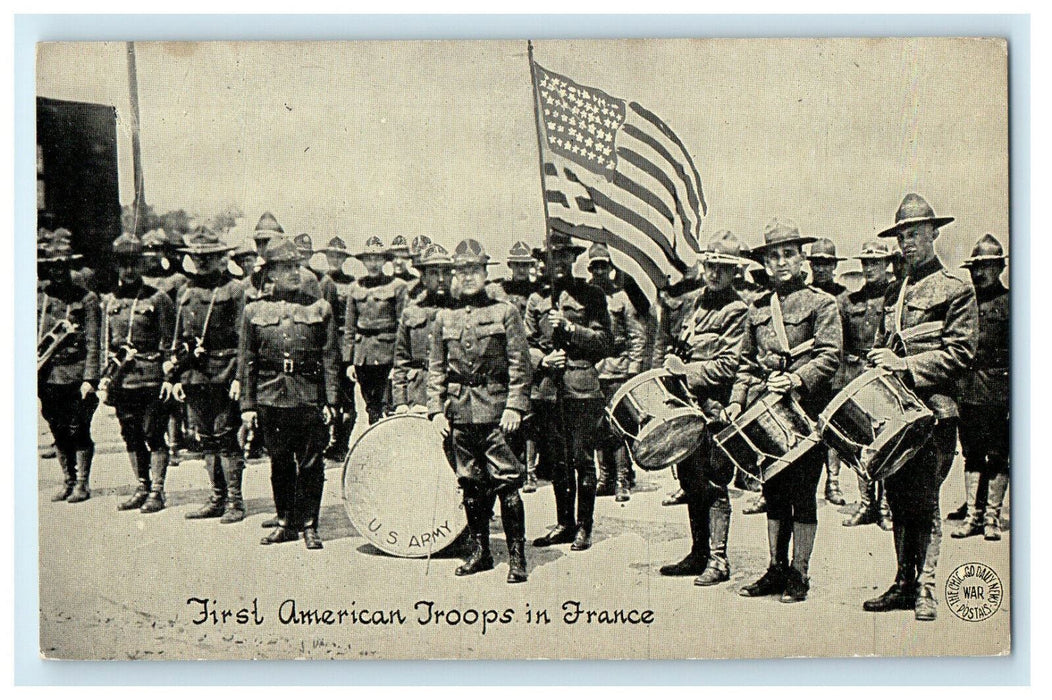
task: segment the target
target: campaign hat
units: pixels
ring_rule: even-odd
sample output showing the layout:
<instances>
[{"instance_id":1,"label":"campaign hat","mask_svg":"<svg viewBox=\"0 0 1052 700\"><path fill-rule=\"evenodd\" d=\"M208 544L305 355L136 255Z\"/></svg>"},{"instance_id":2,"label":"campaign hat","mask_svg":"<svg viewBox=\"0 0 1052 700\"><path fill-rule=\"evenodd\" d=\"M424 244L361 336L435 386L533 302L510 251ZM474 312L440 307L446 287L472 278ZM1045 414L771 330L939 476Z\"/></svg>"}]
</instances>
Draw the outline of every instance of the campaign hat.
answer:
<instances>
[{"instance_id":1,"label":"campaign hat","mask_svg":"<svg viewBox=\"0 0 1052 700\"><path fill-rule=\"evenodd\" d=\"M902 230L921 223L930 222L936 229L954 221L954 217L936 216L934 210L924 198L915 193L909 193L903 199L895 215L895 224L889 228L879 233L877 237L897 237Z\"/></svg>"}]
</instances>

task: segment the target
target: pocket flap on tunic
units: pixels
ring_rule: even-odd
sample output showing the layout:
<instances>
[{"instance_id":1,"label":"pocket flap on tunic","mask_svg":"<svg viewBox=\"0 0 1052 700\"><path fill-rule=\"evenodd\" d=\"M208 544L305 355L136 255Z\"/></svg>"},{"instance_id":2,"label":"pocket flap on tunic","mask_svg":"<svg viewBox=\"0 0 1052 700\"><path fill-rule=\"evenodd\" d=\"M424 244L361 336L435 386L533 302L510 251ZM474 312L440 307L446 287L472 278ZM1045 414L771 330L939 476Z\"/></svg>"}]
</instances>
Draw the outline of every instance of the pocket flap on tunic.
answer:
<instances>
[{"instance_id":1,"label":"pocket flap on tunic","mask_svg":"<svg viewBox=\"0 0 1052 700\"><path fill-rule=\"evenodd\" d=\"M294 322L305 324L319 324L324 322L323 304L316 302L309 305L293 305L291 309L291 316Z\"/></svg>"}]
</instances>

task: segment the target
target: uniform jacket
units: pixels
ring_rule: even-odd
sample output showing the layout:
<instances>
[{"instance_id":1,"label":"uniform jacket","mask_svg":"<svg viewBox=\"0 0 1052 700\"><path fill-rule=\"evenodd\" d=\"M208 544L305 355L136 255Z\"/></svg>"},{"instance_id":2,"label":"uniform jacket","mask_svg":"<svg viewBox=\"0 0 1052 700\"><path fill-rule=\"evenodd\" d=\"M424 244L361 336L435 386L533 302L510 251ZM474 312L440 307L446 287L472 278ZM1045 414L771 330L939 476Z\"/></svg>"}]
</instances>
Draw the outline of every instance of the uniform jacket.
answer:
<instances>
[{"instance_id":1,"label":"uniform jacket","mask_svg":"<svg viewBox=\"0 0 1052 700\"><path fill-rule=\"evenodd\" d=\"M704 287L699 293L694 294L685 312L679 315L679 323L671 329L676 339L677 355L685 362L687 370L686 379L688 386L698 398L713 399L723 404L727 403L741 360L745 336L748 307L732 287L718 293Z\"/></svg>"},{"instance_id":2,"label":"uniform jacket","mask_svg":"<svg viewBox=\"0 0 1052 700\"><path fill-rule=\"evenodd\" d=\"M596 364L600 379L605 380L624 381L641 372L646 358L645 354L647 345L645 319L640 317L624 289L618 289L606 294L607 307L611 323L613 354Z\"/></svg>"},{"instance_id":3,"label":"uniform jacket","mask_svg":"<svg viewBox=\"0 0 1052 700\"><path fill-rule=\"evenodd\" d=\"M577 277L567 283L558 287L557 305L574 325L572 332L554 331L549 318L552 307L552 295L548 289L533 293L528 300L524 322L530 349L530 358L536 382L531 396L535 400L555 401L557 397L556 382L561 380L565 397L572 399L603 399L596 364L613 353L613 340L605 293ZM557 349L565 349L567 356L566 368L561 371L553 371L540 367L543 356Z\"/></svg>"},{"instance_id":4,"label":"uniform jacket","mask_svg":"<svg viewBox=\"0 0 1052 700\"><path fill-rule=\"evenodd\" d=\"M406 302L406 281L386 275L376 277L363 277L352 284L349 290L345 323L345 354L355 366L393 364L394 346L397 328Z\"/></svg>"},{"instance_id":5,"label":"uniform jacket","mask_svg":"<svg viewBox=\"0 0 1052 700\"><path fill-rule=\"evenodd\" d=\"M100 311L98 296L71 281L64 283L46 282L37 293L37 308L38 339L49 333L58 321L67 320L76 325L77 329L52 356L51 360L38 378L38 382L50 384L79 384L83 382L97 383L99 374Z\"/></svg>"},{"instance_id":6,"label":"uniform jacket","mask_svg":"<svg viewBox=\"0 0 1052 700\"><path fill-rule=\"evenodd\" d=\"M227 386L236 378L237 358L243 303L244 287L239 281L228 279L221 275L215 278L194 277L180 292L176 304L175 334L171 349L176 365L172 372L171 381L191 385L214 384Z\"/></svg>"},{"instance_id":7,"label":"uniform jacket","mask_svg":"<svg viewBox=\"0 0 1052 700\"><path fill-rule=\"evenodd\" d=\"M813 345L809 350L788 355L776 336L770 303L772 292L768 292L756 298L748 308L747 327L744 338L741 364L734 381L730 402L748 406L764 392L767 378L774 370L794 373L803 382L799 390L801 405L814 416L823 409L831 397L831 383L840 363L843 341L840 318L835 299L827 293L798 281L779 293L786 336L790 351L813 339Z\"/></svg>"},{"instance_id":8,"label":"uniform jacket","mask_svg":"<svg viewBox=\"0 0 1052 700\"><path fill-rule=\"evenodd\" d=\"M430 416L444 411L452 424L486 424L499 422L505 407L524 413L529 412L532 375L530 353L522 320L517 310L509 303L497 301L484 292L475 296L462 298L456 307L440 309L435 316L431 338L427 393L427 405Z\"/></svg>"},{"instance_id":9,"label":"uniform jacket","mask_svg":"<svg viewBox=\"0 0 1052 700\"><path fill-rule=\"evenodd\" d=\"M868 283L855 292L844 291L837 298L844 337L844 355L834 383L834 388L838 390L867 370L866 355L873 347L882 322L884 311L884 295L887 288L887 284L873 285Z\"/></svg>"},{"instance_id":10,"label":"uniform jacket","mask_svg":"<svg viewBox=\"0 0 1052 700\"><path fill-rule=\"evenodd\" d=\"M176 271L169 275L153 276L144 275L143 279L146 284L162 291L170 296L174 302L177 298L178 293L188 282L188 277L183 273Z\"/></svg>"},{"instance_id":11,"label":"uniform jacket","mask_svg":"<svg viewBox=\"0 0 1052 700\"><path fill-rule=\"evenodd\" d=\"M812 286L833 296L838 297L848 290L844 285L831 280L830 282L823 284L812 283Z\"/></svg>"},{"instance_id":12,"label":"uniform jacket","mask_svg":"<svg viewBox=\"0 0 1052 700\"><path fill-rule=\"evenodd\" d=\"M126 365L121 374L120 381L111 388L135 389L161 385L163 378L162 364L168 357L174 331L175 304L166 292L141 282L130 286L120 285L114 292L104 296L102 307L102 332L105 339L103 345L107 353L102 359L104 367L108 358L120 352L122 347L130 343L137 352L132 362Z\"/></svg>"},{"instance_id":13,"label":"uniform jacket","mask_svg":"<svg viewBox=\"0 0 1052 700\"><path fill-rule=\"evenodd\" d=\"M245 305L239 349L239 368L242 388L241 411L256 410L257 405L280 408L303 408L336 404L339 379L338 355L335 320L328 302L298 291L288 295L268 294Z\"/></svg>"},{"instance_id":14,"label":"uniform jacket","mask_svg":"<svg viewBox=\"0 0 1052 700\"><path fill-rule=\"evenodd\" d=\"M527 303L530 295L539 288L537 284L528 280L516 281L507 279L487 284L486 289L494 299L511 302L524 317Z\"/></svg>"},{"instance_id":15,"label":"uniform jacket","mask_svg":"<svg viewBox=\"0 0 1052 700\"><path fill-rule=\"evenodd\" d=\"M655 340L653 345L652 368L661 367L667 354L676 341L676 329L681 328L687 315L691 310L693 302L700 293L702 288L699 283L686 286L680 285L679 289L670 288L659 293L659 315Z\"/></svg>"},{"instance_id":16,"label":"uniform jacket","mask_svg":"<svg viewBox=\"0 0 1052 700\"><path fill-rule=\"evenodd\" d=\"M428 293L408 302L402 314L397 333L394 352L394 361L391 377L393 406L427 406L427 380L431 343L431 332L436 314L445 304L440 305Z\"/></svg>"},{"instance_id":17,"label":"uniform jacket","mask_svg":"<svg viewBox=\"0 0 1052 700\"><path fill-rule=\"evenodd\" d=\"M896 305L903 282L898 280L890 284L884 299L884 315L876 346L892 348L900 356L906 358L907 368L903 378L931 408L937 419L957 416L956 383L975 355L978 314L973 287L951 275L937 258L926 264L906 278L907 287L900 324L896 325Z\"/></svg>"},{"instance_id":18,"label":"uniform jacket","mask_svg":"<svg viewBox=\"0 0 1052 700\"><path fill-rule=\"evenodd\" d=\"M346 354L348 347L344 340L345 327L343 323L346 317L347 302L351 285L356 281L354 277L346 274L339 270L331 270L322 279L320 285L323 298L327 300L333 308L335 318L337 322L338 339L341 352L341 361L346 365L350 359Z\"/></svg>"},{"instance_id":19,"label":"uniform jacket","mask_svg":"<svg viewBox=\"0 0 1052 700\"><path fill-rule=\"evenodd\" d=\"M990 288L976 291L978 314L978 331L976 352L973 360L962 374L958 384L961 403L973 405L999 406L1007 408L1009 400L1009 322L1010 300L1009 291L998 281Z\"/></svg>"}]
</instances>

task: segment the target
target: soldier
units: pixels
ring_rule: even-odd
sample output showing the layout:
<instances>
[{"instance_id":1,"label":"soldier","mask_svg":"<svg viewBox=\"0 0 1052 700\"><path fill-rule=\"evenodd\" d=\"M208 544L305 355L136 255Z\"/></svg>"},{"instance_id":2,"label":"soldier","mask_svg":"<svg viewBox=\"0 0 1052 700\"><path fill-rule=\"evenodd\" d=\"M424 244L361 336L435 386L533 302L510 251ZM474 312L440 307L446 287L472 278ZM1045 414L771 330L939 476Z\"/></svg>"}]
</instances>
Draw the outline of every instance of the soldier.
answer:
<instances>
[{"instance_id":1,"label":"soldier","mask_svg":"<svg viewBox=\"0 0 1052 700\"><path fill-rule=\"evenodd\" d=\"M320 284L322 280L322 275L310 266L310 262L315 252L313 248L313 242L311 236L305 233L301 233L296 235L293 240L301 256L301 266L310 272ZM332 304L331 300L327 299Z\"/></svg>"},{"instance_id":2,"label":"soldier","mask_svg":"<svg viewBox=\"0 0 1052 700\"><path fill-rule=\"evenodd\" d=\"M558 523L547 535L534 540L533 545L540 547L572 542L571 550L580 551L590 548L595 500L596 473L593 455L601 432L604 401L595 364L612 353L612 336L605 296L601 290L572 275L572 266L577 256L585 251L584 247L574 244L568 235L557 231L550 231L548 264L554 278L554 286L532 293L527 304L525 323L532 366L540 378L533 388L535 435L545 437L537 442L544 462L551 469Z\"/></svg>"},{"instance_id":3,"label":"soldier","mask_svg":"<svg viewBox=\"0 0 1052 700\"><path fill-rule=\"evenodd\" d=\"M38 239L38 266L41 283L37 297L37 336L39 353L44 339L51 339L49 360L42 365L38 355L38 390L42 414L54 438L56 454L63 473L63 485L51 500L76 503L90 498L89 479L95 445L91 436L91 421L99 402L95 392L99 377L98 357L99 353L100 315L98 296L73 282L70 264L83 256L72 252L70 231L59 229L53 233L41 229ZM65 337L60 343L52 331Z\"/></svg>"},{"instance_id":4,"label":"soldier","mask_svg":"<svg viewBox=\"0 0 1052 700\"><path fill-rule=\"evenodd\" d=\"M779 394L792 393L814 419L832 397L831 382L837 370L842 352L842 331L834 297L804 282L802 245L816 240L802 235L795 224L787 220L774 219L765 227L763 244L752 251L763 259L773 289L750 304L741 363L723 419L729 423L767 391ZM828 450L820 443L800 457L795 463L762 485L766 504L770 558L769 568L761 578L740 590L741 596L752 597L780 594L782 603L805 601L809 588L808 570L817 526L816 491ZM793 558L789 561L790 539L793 546Z\"/></svg>"},{"instance_id":5,"label":"soldier","mask_svg":"<svg viewBox=\"0 0 1052 700\"><path fill-rule=\"evenodd\" d=\"M811 285L828 293L838 299L848 290L834 280L836 267L844 258L837 256L836 247L832 240L825 238L819 238L811 246L807 259L810 265L812 278ZM826 468L825 499L835 505L845 505L846 502L839 485L840 461L836 453L830 450L827 457Z\"/></svg>"},{"instance_id":6,"label":"soldier","mask_svg":"<svg viewBox=\"0 0 1052 700\"><path fill-rule=\"evenodd\" d=\"M240 280L247 279L256 269L259 258L254 242L247 238L242 238L237 244L230 254L230 258L237 269L230 268L230 272L233 277Z\"/></svg>"},{"instance_id":7,"label":"soldier","mask_svg":"<svg viewBox=\"0 0 1052 700\"><path fill-rule=\"evenodd\" d=\"M163 366L173 336L174 318L174 303L167 293L145 283L143 279L143 243L133 235L124 233L112 243L118 269L118 286L104 298L102 316L105 365L99 385L100 398L114 406L122 435L138 485L131 498L118 505L119 511L139 508L142 513L158 512L165 507L164 486L170 453L164 437L170 411L167 406L168 386L162 392Z\"/></svg>"},{"instance_id":8,"label":"soldier","mask_svg":"<svg viewBox=\"0 0 1052 700\"><path fill-rule=\"evenodd\" d=\"M509 556L508 584L527 581L525 554L525 517L520 492L526 469L507 440L520 429L523 415L530 409L531 363L521 316L511 304L495 300L484 290L489 257L479 242L469 238L457 245L453 259L461 279L462 295L456 307L440 309L435 317L431 339L427 393L428 414L442 437L451 435L456 471L461 488L472 545L471 555L455 572L459 577L492 569L494 565L489 545L489 525L495 498L499 497ZM431 247L427 255L440 259L440 249ZM425 271L433 276L442 268Z\"/></svg>"},{"instance_id":9,"label":"soldier","mask_svg":"<svg viewBox=\"0 0 1052 700\"><path fill-rule=\"evenodd\" d=\"M450 288L453 260L442 246L432 243L417 260L415 266L421 273L421 284L426 291L407 302L399 323L394 351L394 362L392 372L392 401L397 414L410 411L427 412L427 372L430 353L430 337L435 317L440 309L449 307L451 303Z\"/></svg>"},{"instance_id":10,"label":"soldier","mask_svg":"<svg viewBox=\"0 0 1052 700\"><path fill-rule=\"evenodd\" d=\"M1000 512L1009 482L1009 321L1010 299L1008 290L1000 280L1007 259L1000 242L988 232L980 238L963 266L969 271L976 294L978 309L978 333L975 357L958 381L958 394L960 398L960 440L964 458L968 516L950 536L960 538L983 534L985 540L1000 540Z\"/></svg>"},{"instance_id":11,"label":"soldier","mask_svg":"<svg viewBox=\"0 0 1052 700\"><path fill-rule=\"evenodd\" d=\"M699 266L695 265L681 281L659 292L659 311L655 339L653 343L653 357L650 365L655 368L663 366L665 357L669 354L675 341L672 329L681 327L685 321L685 316L690 310L694 300L700 293L704 283ZM679 487L662 501L662 506L684 505L689 501L683 488Z\"/></svg>"},{"instance_id":12,"label":"soldier","mask_svg":"<svg viewBox=\"0 0 1052 700\"><path fill-rule=\"evenodd\" d=\"M357 416L354 394L355 386L348 375L348 369L351 365L344 333L345 329L342 321L346 316L347 302L354 277L344 272L343 267L351 255L341 237L337 236L330 239L328 246L322 250L326 257L328 269L321 282L322 296L333 306L334 316L337 321L337 339L341 354L340 363L340 388L335 421L330 426L331 440L325 457L341 462L345 459L349 446L349 441L355 425Z\"/></svg>"},{"instance_id":13,"label":"soldier","mask_svg":"<svg viewBox=\"0 0 1052 700\"><path fill-rule=\"evenodd\" d=\"M974 289L947 272L935 252L934 243L941 227L953 221L953 217L937 217L929 204L913 192L905 196L896 214L895 225L877 235L897 238L907 275L888 286L884 301L885 312L875 348L866 356L870 362L883 369L899 373L903 379L931 409L936 417L929 441L897 472L884 480L892 516L897 565L896 580L885 593L864 603L864 610L876 612L913 608L916 620L929 621L936 618L935 574L941 542L941 518L939 508L939 490L952 465L957 437L958 413L955 384L975 355L977 312Z\"/></svg>"},{"instance_id":14,"label":"soldier","mask_svg":"<svg viewBox=\"0 0 1052 700\"><path fill-rule=\"evenodd\" d=\"M334 419L338 390L338 356L336 326L331 307L326 301L302 292L300 254L294 242L285 239L268 246L264 255L268 292L245 305L239 348L239 368L242 390L240 399L242 424L247 428L260 425L271 462L271 483L278 516L276 528L260 541L267 545L296 540L302 530L306 549L322 549L322 542L317 532L324 481L323 452L328 441L326 423Z\"/></svg>"},{"instance_id":15,"label":"soldier","mask_svg":"<svg viewBox=\"0 0 1052 700\"><path fill-rule=\"evenodd\" d=\"M389 380L394 358L394 343L399 320L403 312L406 298L406 282L383 273L383 265L390 257L379 238L374 236L368 239L363 250L356 255L366 268L366 274L351 285L348 295L345 329L346 355L352 363L347 372L348 378L359 383L368 414L370 425L384 416L386 400L389 395Z\"/></svg>"},{"instance_id":16,"label":"soldier","mask_svg":"<svg viewBox=\"0 0 1052 700\"><path fill-rule=\"evenodd\" d=\"M257 223L255 230L254 240L256 244L258 256L264 258L267 247L274 241L285 239L286 235L283 229L271 212L265 212ZM249 281L245 288L245 299L246 303L260 296L267 279L265 271L260 267L249 276ZM301 289L304 293L317 298L322 298L322 294L317 276L301 265L299 271Z\"/></svg>"},{"instance_id":17,"label":"soldier","mask_svg":"<svg viewBox=\"0 0 1052 700\"><path fill-rule=\"evenodd\" d=\"M588 270L591 276L590 282L605 293L611 324L614 354L596 364L605 403L630 378L642 371L647 343L645 323L622 287L615 282L614 277L617 273L606 244L594 243L588 250ZM605 423L601 445L598 452L600 473L597 485L597 496L614 496L617 502L630 501L631 465L624 439Z\"/></svg>"},{"instance_id":18,"label":"soldier","mask_svg":"<svg viewBox=\"0 0 1052 700\"><path fill-rule=\"evenodd\" d=\"M769 286L769 281L765 271L760 263L750 258L751 251L747 245L740 242L741 252L744 262L739 268L732 285L747 306L751 304L753 300L765 293ZM760 481L742 471L735 471L734 482L737 487L755 494L751 500L743 505L742 514L756 514L766 512L766 504L763 497Z\"/></svg>"},{"instance_id":19,"label":"soldier","mask_svg":"<svg viewBox=\"0 0 1052 700\"><path fill-rule=\"evenodd\" d=\"M857 292L842 292L838 298L838 303L844 336L844 358L834 382L834 390L838 392L866 370L866 357L874 345L884 314L884 296L890 281L888 268L893 254L886 242L877 239L863 244L860 255L856 258L861 261L865 283ZM850 517L843 521L844 526L855 526L876 523L884 530L892 530L891 514L882 482L866 480L859 474L858 483L860 498L856 509Z\"/></svg>"},{"instance_id":20,"label":"soldier","mask_svg":"<svg viewBox=\"0 0 1052 700\"><path fill-rule=\"evenodd\" d=\"M143 278L145 283L167 293L174 302L178 295L179 290L185 285L188 279L186 275L180 271L181 265L173 254L173 248L169 237L163 229L155 229L144 234L142 238L144 266Z\"/></svg>"},{"instance_id":21,"label":"soldier","mask_svg":"<svg viewBox=\"0 0 1052 700\"><path fill-rule=\"evenodd\" d=\"M175 330L171 361L165 369L174 398L187 404L190 426L198 437L212 490L210 501L199 509L186 514L187 520L220 517L223 524L240 522L245 516L242 489L243 458L238 441L240 383L237 376L238 333L241 327L244 291L240 282L229 278L224 274L227 253L232 247L223 244L215 233L201 225L188 235L182 252L189 254L196 271L179 296L176 307Z\"/></svg>"},{"instance_id":22,"label":"soldier","mask_svg":"<svg viewBox=\"0 0 1052 700\"><path fill-rule=\"evenodd\" d=\"M413 258L410 248L405 236L401 235L396 235L392 241L391 246L386 250L392 265L392 277L399 279L407 283L412 283L418 280L417 276L412 273L409 268Z\"/></svg>"},{"instance_id":23,"label":"soldier","mask_svg":"<svg viewBox=\"0 0 1052 700\"><path fill-rule=\"evenodd\" d=\"M735 274L746 261L741 258L741 247L736 236L728 231L718 231L708 243L703 258L705 285L693 298L688 309L669 330L677 340L675 353L666 354L663 367L672 374L683 376L698 403L707 413L714 431L720 413L730 397L731 388L740 363L746 326L747 306L733 286ZM700 446L691 456L677 465L677 476L686 496L692 544L690 552L679 562L661 567L660 574L667 576L696 576L695 585L708 586L728 580L730 571L727 555L727 543L731 510L727 485L734 470L714 451L711 432L707 430Z\"/></svg>"},{"instance_id":24,"label":"soldier","mask_svg":"<svg viewBox=\"0 0 1052 700\"><path fill-rule=\"evenodd\" d=\"M410 250L412 263L415 268L424 251L433 243L429 236L421 234L414 237L410 246ZM407 299L412 299L421 293L426 291L419 278L415 278L411 281L407 281Z\"/></svg>"}]
</instances>

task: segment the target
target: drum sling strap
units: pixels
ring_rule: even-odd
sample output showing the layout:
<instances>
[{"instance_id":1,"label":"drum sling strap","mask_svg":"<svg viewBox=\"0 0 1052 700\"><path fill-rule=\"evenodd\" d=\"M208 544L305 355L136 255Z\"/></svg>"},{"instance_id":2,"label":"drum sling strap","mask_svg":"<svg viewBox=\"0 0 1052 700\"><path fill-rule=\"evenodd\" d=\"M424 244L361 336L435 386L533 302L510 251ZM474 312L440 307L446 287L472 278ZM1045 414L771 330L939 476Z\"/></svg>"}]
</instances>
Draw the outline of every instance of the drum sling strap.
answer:
<instances>
[{"instance_id":1,"label":"drum sling strap","mask_svg":"<svg viewBox=\"0 0 1052 700\"><path fill-rule=\"evenodd\" d=\"M909 355L908 343L923 338L929 337L942 331L943 323L939 321L926 322L906 329L902 329L902 318L907 290L909 285L908 277L903 280L898 294L893 314L894 336L901 344L905 354Z\"/></svg>"},{"instance_id":2,"label":"drum sling strap","mask_svg":"<svg viewBox=\"0 0 1052 700\"><path fill-rule=\"evenodd\" d=\"M813 337L794 347L790 347L784 324L784 320L780 298L777 293L771 292L770 308L772 317L772 324L779 347L779 352L789 361L797 358L813 349L815 341Z\"/></svg>"}]
</instances>

